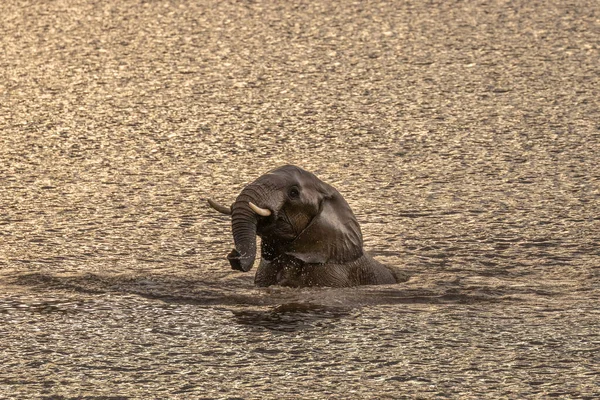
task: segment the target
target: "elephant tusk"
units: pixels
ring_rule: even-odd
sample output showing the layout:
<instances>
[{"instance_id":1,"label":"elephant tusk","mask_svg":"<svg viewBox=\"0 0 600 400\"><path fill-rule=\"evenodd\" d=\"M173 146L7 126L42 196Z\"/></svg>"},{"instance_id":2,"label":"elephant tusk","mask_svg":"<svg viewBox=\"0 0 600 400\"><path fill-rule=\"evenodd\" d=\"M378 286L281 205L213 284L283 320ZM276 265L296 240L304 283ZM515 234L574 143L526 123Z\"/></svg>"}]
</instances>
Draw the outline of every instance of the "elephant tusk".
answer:
<instances>
[{"instance_id":1,"label":"elephant tusk","mask_svg":"<svg viewBox=\"0 0 600 400\"><path fill-rule=\"evenodd\" d=\"M209 198L208 201L209 205L214 209L219 212L223 214L230 215L232 214L232 211L230 207L227 207L219 204Z\"/></svg>"},{"instance_id":2,"label":"elephant tusk","mask_svg":"<svg viewBox=\"0 0 600 400\"><path fill-rule=\"evenodd\" d=\"M266 217L271 215L271 210L267 209L261 208L257 206L251 202L249 202L249 204L250 208L257 214Z\"/></svg>"}]
</instances>

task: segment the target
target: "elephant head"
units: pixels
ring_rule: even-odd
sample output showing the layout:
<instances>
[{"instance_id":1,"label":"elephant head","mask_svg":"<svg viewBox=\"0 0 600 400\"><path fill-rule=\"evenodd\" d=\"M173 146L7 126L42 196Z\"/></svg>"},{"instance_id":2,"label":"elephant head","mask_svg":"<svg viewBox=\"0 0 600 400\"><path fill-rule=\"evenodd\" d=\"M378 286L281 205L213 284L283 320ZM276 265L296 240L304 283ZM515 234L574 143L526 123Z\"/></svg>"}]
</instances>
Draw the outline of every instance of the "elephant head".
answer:
<instances>
[{"instance_id":1,"label":"elephant head","mask_svg":"<svg viewBox=\"0 0 600 400\"><path fill-rule=\"evenodd\" d=\"M284 254L305 263L314 264L343 264L353 262L363 255L361 230L357 221L348 204L336 189L320 180L313 174L295 166L288 165L273 170L260 177L244 188L230 208L219 205L210 199L209 204L218 211L231 215L235 248L227 255L233 270L249 271L252 267L256 256L256 236L262 237L261 254L263 259L269 261Z\"/></svg>"}]
</instances>

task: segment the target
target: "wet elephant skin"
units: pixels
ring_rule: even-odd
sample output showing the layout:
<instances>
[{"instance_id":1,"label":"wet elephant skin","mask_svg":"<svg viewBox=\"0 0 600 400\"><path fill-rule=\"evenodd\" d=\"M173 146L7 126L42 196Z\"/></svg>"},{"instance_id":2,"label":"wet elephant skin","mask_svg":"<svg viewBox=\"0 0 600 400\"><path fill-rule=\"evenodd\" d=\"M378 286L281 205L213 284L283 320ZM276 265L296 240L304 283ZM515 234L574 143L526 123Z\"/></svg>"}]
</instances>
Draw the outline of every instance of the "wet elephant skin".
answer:
<instances>
[{"instance_id":1,"label":"wet elephant skin","mask_svg":"<svg viewBox=\"0 0 600 400\"><path fill-rule=\"evenodd\" d=\"M400 271L383 265L364 252L362 234L358 223L350 207L337 190L319 179L315 175L296 166L287 165L268 172L244 188L231 207L230 211L210 200L209 204L218 211L231 216L235 247L228 256L232 268L242 271L250 271L256 256L256 235L261 237L261 260L255 279L257 286L269 286L275 284L296 287L321 286L338 287L396 283L407 280Z\"/></svg>"}]
</instances>

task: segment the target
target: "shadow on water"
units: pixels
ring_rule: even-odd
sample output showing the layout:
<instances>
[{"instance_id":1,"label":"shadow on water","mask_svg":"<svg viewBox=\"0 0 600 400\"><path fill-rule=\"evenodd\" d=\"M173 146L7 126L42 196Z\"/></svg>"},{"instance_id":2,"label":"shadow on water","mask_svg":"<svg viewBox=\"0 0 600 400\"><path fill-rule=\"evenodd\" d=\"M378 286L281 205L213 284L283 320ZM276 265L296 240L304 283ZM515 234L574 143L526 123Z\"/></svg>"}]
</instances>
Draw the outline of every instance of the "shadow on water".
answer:
<instances>
[{"instance_id":1,"label":"shadow on water","mask_svg":"<svg viewBox=\"0 0 600 400\"><path fill-rule=\"evenodd\" d=\"M127 276L114 276L94 274L88 274L66 277L43 273L32 273L17 276L11 281L13 285L37 288L42 293L47 290L63 290L92 297L108 293L139 296L151 300L158 300L168 304L187 304L203 306L273 306L275 315L303 312L308 310L315 312L330 308L348 308L392 304L462 304L485 303L511 300L507 293L482 290L474 291L440 285L433 287L410 287L403 284L379 286L367 286L347 288L306 288L300 289L275 286L267 288L255 288L250 279L227 281L213 281L161 275Z\"/></svg>"},{"instance_id":2,"label":"shadow on water","mask_svg":"<svg viewBox=\"0 0 600 400\"><path fill-rule=\"evenodd\" d=\"M234 287L228 287L221 282L213 282L194 279L174 278L160 275L144 276L110 276L90 273L76 276L57 276L45 273L32 273L17 276L10 283L19 286L33 287L42 291L47 290L64 290L90 296L114 293L128 295L135 295L149 299L160 300L166 303L206 305L261 304L254 303L243 292L239 294L234 292Z\"/></svg>"},{"instance_id":3,"label":"shadow on water","mask_svg":"<svg viewBox=\"0 0 600 400\"><path fill-rule=\"evenodd\" d=\"M248 329L266 329L277 332L292 332L323 327L334 324L341 319L352 315L358 304L345 301L346 294L341 294L332 289L303 290L279 287L266 289L259 289L252 287L229 287L222 282L208 282L190 279L175 279L160 276L128 277L105 276L90 274L80 276L62 277L49 274L35 273L16 277L12 284L38 289L36 299L21 299L17 297L0 302L0 314L17 312L31 314L48 314L52 313L71 314L93 309L109 308L115 304L106 304L105 294L119 294L126 297L111 297L110 302L128 303L136 297L141 300L157 300L168 307L175 307L179 305L190 305L218 309L222 307L232 315L232 321ZM147 307L161 308L160 304L148 302ZM58 298L53 290L59 290L64 297ZM329 302L334 301L335 305L329 304L325 296L330 296ZM65 291L77 297L63 295Z\"/></svg>"}]
</instances>

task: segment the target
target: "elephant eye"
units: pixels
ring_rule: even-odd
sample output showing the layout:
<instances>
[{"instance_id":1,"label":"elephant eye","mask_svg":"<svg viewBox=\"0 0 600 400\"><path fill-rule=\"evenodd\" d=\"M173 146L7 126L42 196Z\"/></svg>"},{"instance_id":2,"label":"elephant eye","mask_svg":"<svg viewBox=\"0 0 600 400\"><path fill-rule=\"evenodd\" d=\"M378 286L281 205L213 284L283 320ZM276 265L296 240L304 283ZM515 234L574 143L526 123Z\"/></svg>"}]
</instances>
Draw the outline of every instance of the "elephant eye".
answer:
<instances>
[{"instance_id":1,"label":"elephant eye","mask_svg":"<svg viewBox=\"0 0 600 400\"><path fill-rule=\"evenodd\" d=\"M294 187L293 187L288 190L288 195L291 199L295 199L299 198L300 193L299 192L298 188Z\"/></svg>"}]
</instances>

